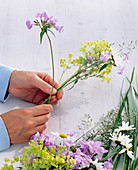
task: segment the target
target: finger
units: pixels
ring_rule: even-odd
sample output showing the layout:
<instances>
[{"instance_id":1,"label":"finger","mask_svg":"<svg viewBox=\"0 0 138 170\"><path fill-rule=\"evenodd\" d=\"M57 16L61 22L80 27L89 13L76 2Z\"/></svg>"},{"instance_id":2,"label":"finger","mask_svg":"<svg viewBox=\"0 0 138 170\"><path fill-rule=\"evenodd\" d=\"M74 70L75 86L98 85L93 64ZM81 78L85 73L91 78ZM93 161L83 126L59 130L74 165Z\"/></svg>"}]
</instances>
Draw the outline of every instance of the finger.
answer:
<instances>
[{"instance_id":1,"label":"finger","mask_svg":"<svg viewBox=\"0 0 138 170\"><path fill-rule=\"evenodd\" d=\"M41 132L40 133L44 131L46 128L47 127L46 124L45 124L38 126L31 130L29 134L30 134L30 137L37 133L37 132Z\"/></svg>"},{"instance_id":2,"label":"finger","mask_svg":"<svg viewBox=\"0 0 138 170\"><path fill-rule=\"evenodd\" d=\"M51 97L50 104L55 105L58 103L57 95L56 97L55 95Z\"/></svg>"},{"instance_id":3,"label":"finger","mask_svg":"<svg viewBox=\"0 0 138 170\"><path fill-rule=\"evenodd\" d=\"M51 84L50 84L44 80L37 76L35 79L35 87L39 88L40 89L44 92L48 94L50 94L52 89L52 88ZM52 94L56 94L57 92L57 91L54 87L53 90Z\"/></svg>"},{"instance_id":4,"label":"finger","mask_svg":"<svg viewBox=\"0 0 138 170\"><path fill-rule=\"evenodd\" d=\"M46 100L49 96L50 95L43 92L44 91L39 90L39 91L35 97L34 98L32 102L32 103L37 104L44 103L41 101L45 101L45 98Z\"/></svg>"},{"instance_id":5,"label":"finger","mask_svg":"<svg viewBox=\"0 0 138 170\"><path fill-rule=\"evenodd\" d=\"M63 90L60 90L57 94L57 98L58 100L62 99L63 95Z\"/></svg>"},{"instance_id":6,"label":"finger","mask_svg":"<svg viewBox=\"0 0 138 170\"><path fill-rule=\"evenodd\" d=\"M53 105L59 104L58 103L59 101L58 100L54 102L49 103Z\"/></svg>"},{"instance_id":7,"label":"finger","mask_svg":"<svg viewBox=\"0 0 138 170\"><path fill-rule=\"evenodd\" d=\"M52 86L53 84L53 79L49 74L45 73L38 72L37 75L46 82ZM54 82L54 88L56 88L57 89L59 85L57 81L55 79Z\"/></svg>"},{"instance_id":8,"label":"finger","mask_svg":"<svg viewBox=\"0 0 138 170\"><path fill-rule=\"evenodd\" d=\"M35 117L34 119L35 123L34 122L35 126L38 126L44 124L49 120L51 115L49 114L51 113L44 115Z\"/></svg>"},{"instance_id":9,"label":"finger","mask_svg":"<svg viewBox=\"0 0 138 170\"><path fill-rule=\"evenodd\" d=\"M52 112L53 108L51 104L42 104L44 105L40 105L33 107L30 108L33 116L36 117L34 116L38 116L46 114L50 112Z\"/></svg>"}]
</instances>

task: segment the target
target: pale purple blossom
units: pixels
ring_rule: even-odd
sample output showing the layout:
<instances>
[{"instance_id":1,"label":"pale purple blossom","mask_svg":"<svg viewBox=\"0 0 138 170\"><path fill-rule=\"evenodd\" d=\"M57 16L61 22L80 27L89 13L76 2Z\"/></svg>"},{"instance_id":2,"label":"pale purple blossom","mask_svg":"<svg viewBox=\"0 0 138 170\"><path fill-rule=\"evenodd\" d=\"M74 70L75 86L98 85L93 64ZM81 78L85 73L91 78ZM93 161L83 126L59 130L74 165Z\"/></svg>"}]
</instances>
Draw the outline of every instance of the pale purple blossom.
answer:
<instances>
[{"instance_id":1,"label":"pale purple blossom","mask_svg":"<svg viewBox=\"0 0 138 170\"><path fill-rule=\"evenodd\" d=\"M45 28L52 28L52 27L56 29L59 33L62 33L64 31L64 27L62 26L60 26L56 23L58 23L58 20L52 16L49 17L46 12L42 12L44 13L37 13L36 16L38 18L40 18L40 22L39 20L35 20L34 23L34 25L31 20L27 20L26 23L28 29L31 29L33 25L38 26L43 30L43 27L45 31Z\"/></svg>"},{"instance_id":2,"label":"pale purple blossom","mask_svg":"<svg viewBox=\"0 0 138 170\"><path fill-rule=\"evenodd\" d=\"M125 70L127 69L125 68L127 67L124 66L120 67L118 72L117 73L121 75L122 75Z\"/></svg>"},{"instance_id":3,"label":"pale purple blossom","mask_svg":"<svg viewBox=\"0 0 138 170\"><path fill-rule=\"evenodd\" d=\"M112 170L113 166L113 164L111 162L107 161L105 161L104 164L104 170Z\"/></svg>"},{"instance_id":4,"label":"pale purple blossom","mask_svg":"<svg viewBox=\"0 0 138 170\"><path fill-rule=\"evenodd\" d=\"M42 18L42 14L41 13L37 13L36 16L37 17Z\"/></svg>"},{"instance_id":5,"label":"pale purple blossom","mask_svg":"<svg viewBox=\"0 0 138 170\"><path fill-rule=\"evenodd\" d=\"M100 60L107 62L111 57L111 53L109 53L109 51L104 52L106 51L102 51L100 56Z\"/></svg>"},{"instance_id":6,"label":"pale purple blossom","mask_svg":"<svg viewBox=\"0 0 138 170\"><path fill-rule=\"evenodd\" d=\"M57 26L55 27L58 32L61 33L64 31L64 27L62 26Z\"/></svg>"},{"instance_id":7,"label":"pale purple blossom","mask_svg":"<svg viewBox=\"0 0 138 170\"><path fill-rule=\"evenodd\" d=\"M38 142L41 137L40 133L38 132L29 139L32 140L36 142Z\"/></svg>"},{"instance_id":8,"label":"pale purple blossom","mask_svg":"<svg viewBox=\"0 0 138 170\"><path fill-rule=\"evenodd\" d=\"M52 138L51 139L49 135L47 135L44 131L41 135L41 138L44 143L44 146L50 146L54 144Z\"/></svg>"},{"instance_id":9,"label":"pale purple blossom","mask_svg":"<svg viewBox=\"0 0 138 170\"><path fill-rule=\"evenodd\" d=\"M26 23L27 28L30 29L32 28L33 24L31 20L27 20Z\"/></svg>"},{"instance_id":10,"label":"pale purple blossom","mask_svg":"<svg viewBox=\"0 0 138 170\"><path fill-rule=\"evenodd\" d=\"M129 56L127 55L126 54L125 59L125 60L128 65L129 61Z\"/></svg>"}]
</instances>

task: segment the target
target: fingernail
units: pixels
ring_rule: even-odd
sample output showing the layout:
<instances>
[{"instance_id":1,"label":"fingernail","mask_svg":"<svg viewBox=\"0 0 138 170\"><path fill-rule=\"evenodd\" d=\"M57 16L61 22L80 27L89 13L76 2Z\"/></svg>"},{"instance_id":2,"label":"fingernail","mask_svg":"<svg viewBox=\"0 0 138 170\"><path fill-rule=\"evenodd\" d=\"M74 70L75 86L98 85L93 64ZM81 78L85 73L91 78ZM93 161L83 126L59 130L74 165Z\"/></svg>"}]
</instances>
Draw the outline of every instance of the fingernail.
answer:
<instances>
[{"instance_id":1,"label":"fingernail","mask_svg":"<svg viewBox=\"0 0 138 170\"><path fill-rule=\"evenodd\" d=\"M53 93L57 93L57 90L54 88L53 87ZM50 93L52 90L52 89L50 89Z\"/></svg>"},{"instance_id":2,"label":"fingernail","mask_svg":"<svg viewBox=\"0 0 138 170\"><path fill-rule=\"evenodd\" d=\"M45 123L46 127L48 126L48 122Z\"/></svg>"}]
</instances>

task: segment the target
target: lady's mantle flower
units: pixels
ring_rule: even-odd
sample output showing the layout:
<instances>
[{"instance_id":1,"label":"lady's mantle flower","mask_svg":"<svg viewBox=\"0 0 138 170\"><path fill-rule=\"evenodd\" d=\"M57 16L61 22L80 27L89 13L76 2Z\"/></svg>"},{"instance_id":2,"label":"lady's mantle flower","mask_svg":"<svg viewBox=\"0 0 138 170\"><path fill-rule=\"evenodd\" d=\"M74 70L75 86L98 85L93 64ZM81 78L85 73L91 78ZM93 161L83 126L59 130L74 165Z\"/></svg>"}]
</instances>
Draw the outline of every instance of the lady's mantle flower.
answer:
<instances>
[{"instance_id":1,"label":"lady's mantle flower","mask_svg":"<svg viewBox=\"0 0 138 170\"><path fill-rule=\"evenodd\" d=\"M107 62L111 57L111 53L110 55L109 51L104 52L106 51L102 51L100 56L100 60Z\"/></svg>"},{"instance_id":2,"label":"lady's mantle flower","mask_svg":"<svg viewBox=\"0 0 138 170\"><path fill-rule=\"evenodd\" d=\"M104 170L104 166L103 168L104 163L99 163L97 157L93 162L92 160L92 164L95 165L96 169L97 170Z\"/></svg>"},{"instance_id":3,"label":"lady's mantle flower","mask_svg":"<svg viewBox=\"0 0 138 170\"><path fill-rule=\"evenodd\" d=\"M67 141L73 141L71 142L75 141L75 138L69 135L61 133L61 134L57 132L52 132L50 133L56 136L55 139L55 143L56 145L60 145L63 146L64 142Z\"/></svg>"},{"instance_id":4,"label":"lady's mantle flower","mask_svg":"<svg viewBox=\"0 0 138 170\"><path fill-rule=\"evenodd\" d=\"M135 126L134 125L130 125L129 127L129 122L125 123L126 122L122 121L122 126L121 126L114 130L117 132L122 131L127 131L137 129L133 127Z\"/></svg>"}]
</instances>

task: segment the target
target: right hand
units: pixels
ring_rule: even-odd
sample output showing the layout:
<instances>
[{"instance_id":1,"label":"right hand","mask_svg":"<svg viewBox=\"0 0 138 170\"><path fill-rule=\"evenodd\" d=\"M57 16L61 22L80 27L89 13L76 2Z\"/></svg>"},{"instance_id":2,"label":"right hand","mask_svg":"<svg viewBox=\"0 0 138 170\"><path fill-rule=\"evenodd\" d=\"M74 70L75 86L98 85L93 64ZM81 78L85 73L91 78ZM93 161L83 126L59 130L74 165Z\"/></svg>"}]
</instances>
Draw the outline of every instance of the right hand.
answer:
<instances>
[{"instance_id":1,"label":"right hand","mask_svg":"<svg viewBox=\"0 0 138 170\"><path fill-rule=\"evenodd\" d=\"M52 105L50 104L42 104L44 105L39 105L34 107L17 109L10 111L1 115L1 117L3 120L7 129L9 135L10 141L11 144L24 142L29 141L30 137L36 133L36 132L40 132L40 133L46 129L48 121L50 117L50 113L53 109Z\"/></svg>"}]
</instances>

